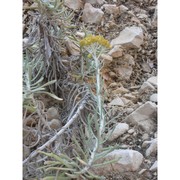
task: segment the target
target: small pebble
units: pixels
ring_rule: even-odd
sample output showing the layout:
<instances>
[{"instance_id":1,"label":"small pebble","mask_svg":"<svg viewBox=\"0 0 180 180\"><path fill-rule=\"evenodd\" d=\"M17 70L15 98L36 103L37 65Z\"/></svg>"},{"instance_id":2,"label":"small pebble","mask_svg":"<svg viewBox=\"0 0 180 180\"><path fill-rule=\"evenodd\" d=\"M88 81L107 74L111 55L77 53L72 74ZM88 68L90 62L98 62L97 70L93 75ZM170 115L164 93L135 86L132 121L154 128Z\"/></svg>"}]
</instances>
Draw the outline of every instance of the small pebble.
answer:
<instances>
[{"instance_id":1,"label":"small pebble","mask_svg":"<svg viewBox=\"0 0 180 180\"><path fill-rule=\"evenodd\" d=\"M135 130L133 129L132 129L128 130L129 135L130 134L133 134Z\"/></svg>"},{"instance_id":2,"label":"small pebble","mask_svg":"<svg viewBox=\"0 0 180 180\"><path fill-rule=\"evenodd\" d=\"M148 169L143 169L137 173L140 175L142 174Z\"/></svg>"},{"instance_id":3,"label":"small pebble","mask_svg":"<svg viewBox=\"0 0 180 180\"><path fill-rule=\"evenodd\" d=\"M153 93L150 97L150 101L154 102L158 102L157 96L156 92L154 95Z\"/></svg>"},{"instance_id":4,"label":"small pebble","mask_svg":"<svg viewBox=\"0 0 180 180\"><path fill-rule=\"evenodd\" d=\"M149 135L146 133L144 133L142 137L142 141L143 139L144 141L149 139Z\"/></svg>"}]
</instances>

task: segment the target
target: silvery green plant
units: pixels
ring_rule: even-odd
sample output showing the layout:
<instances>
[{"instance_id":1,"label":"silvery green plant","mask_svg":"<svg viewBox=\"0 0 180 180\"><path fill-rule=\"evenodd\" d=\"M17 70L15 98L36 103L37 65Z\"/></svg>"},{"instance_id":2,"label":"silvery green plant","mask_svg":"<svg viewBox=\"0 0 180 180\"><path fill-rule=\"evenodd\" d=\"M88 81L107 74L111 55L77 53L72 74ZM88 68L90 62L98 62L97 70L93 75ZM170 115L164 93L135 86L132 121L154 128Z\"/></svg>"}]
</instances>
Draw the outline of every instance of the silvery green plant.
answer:
<instances>
[{"instance_id":1,"label":"silvery green plant","mask_svg":"<svg viewBox=\"0 0 180 180\"><path fill-rule=\"evenodd\" d=\"M46 88L50 85L56 82L56 80L53 80L46 83L43 83L44 77L43 69L44 63L42 59L42 56L39 57L39 59L34 59L30 60L27 54L26 56L23 60L23 107L27 108L28 110L33 111L35 110L35 104L33 103L35 99L34 100L35 96L42 94L46 94L55 99L61 101L62 99L53 94L48 92Z\"/></svg>"},{"instance_id":2,"label":"silvery green plant","mask_svg":"<svg viewBox=\"0 0 180 180\"><path fill-rule=\"evenodd\" d=\"M89 84L85 83L89 92L90 96L88 100L88 108L90 109L88 113L86 111L84 118L81 117L79 128L78 127L79 136L73 136L72 139L73 147L72 152L72 156L68 157L65 152L58 155L53 153L48 153L40 151L41 154L48 156L51 160L46 161L43 167L39 168L44 170L46 174L45 179L104 179L104 177L96 175L93 170L99 167L102 167L106 165L117 161L117 159L105 162L101 161L105 156L113 150L120 146L107 147L103 147L103 143L108 139L105 137L106 121L106 115L104 111L103 106L104 102L102 97L103 83L100 72L103 64L100 59L102 53L106 52L107 48L111 48L109 42L101 36L96 36L90 35L80 41L80 45L82 52L87 55L86 63L81 65L83 66L90 76L94 76L96 80L95 92L90 88L92 88ZM86 67L87 61L90 63L90 66ZM49 176L54 172L56 172L56 175Z\"/></svg>"}]
</instances>

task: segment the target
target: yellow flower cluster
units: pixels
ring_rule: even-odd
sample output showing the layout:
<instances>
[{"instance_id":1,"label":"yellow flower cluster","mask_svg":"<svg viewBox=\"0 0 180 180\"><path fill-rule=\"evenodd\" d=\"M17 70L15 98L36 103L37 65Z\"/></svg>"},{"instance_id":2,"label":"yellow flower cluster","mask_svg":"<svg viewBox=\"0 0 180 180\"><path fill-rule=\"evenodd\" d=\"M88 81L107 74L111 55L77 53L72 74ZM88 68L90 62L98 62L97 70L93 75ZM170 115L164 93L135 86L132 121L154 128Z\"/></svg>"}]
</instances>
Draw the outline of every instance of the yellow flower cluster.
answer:
<instances>
[{"instance_id":1,"label":"yellow flower cluster","mask_svg":"<svg viewBox=\"0 0 180 180\"><path fill-rule=\"evenodd\" d=\"M81 47L86 46L88 46L94 43L98 43L103 46L107 48L110 48L111 46L108 40L104 39L103 37L98 35L99 36L90 35L80 41L80 45Z\"/></svg>"}]
</instances>

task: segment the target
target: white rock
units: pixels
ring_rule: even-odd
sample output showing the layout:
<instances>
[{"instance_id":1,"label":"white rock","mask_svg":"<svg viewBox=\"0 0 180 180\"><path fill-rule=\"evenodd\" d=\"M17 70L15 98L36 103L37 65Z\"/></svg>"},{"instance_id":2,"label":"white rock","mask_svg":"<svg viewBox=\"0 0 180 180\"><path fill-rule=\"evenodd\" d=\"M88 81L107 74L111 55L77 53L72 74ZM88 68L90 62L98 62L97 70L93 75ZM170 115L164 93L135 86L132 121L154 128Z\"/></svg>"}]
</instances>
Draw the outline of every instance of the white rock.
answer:
<instances>
[{"instance_id":1,"label":"white rock","mask_svg":"<svg viewBox=\"0 0 180 180\"><path fill-rule=\"evenodd\" d=\"M128 11L128 8L126 6L122 5L120 5L120 12L124 12Z\"/></svg>"},{"instance_id":2,"label":"white rock","mask_svg":"<svg viewBox=\"0 0 180 180\"><path fill-rule=\"evenodd\" d=\"M104 157L104 162L115 159L120 159L116 162L111 164L109 164L103 167L97 168L94 169L95 172L100 175L110 173L108 172L113 172L117 171L123 173L121 172L133 171L137 171L142 163L143 161L143 155L137 151L133 150L115 150L108 154L107 154L105 158Z\"/></svg>"},{"instance_id":3,"label":"white rock","mask_svg":"<svg viewBox=\"0 0 180 180\"><path fill-rule=\"evenodd\" d=\"M111 141L115 140L117 138L122 135L127 131L128 131L129 127L129 125L125 123L118 123L113 131L113 132L112 131L109 133L112 133L111 135L109 139L107 140Z\"/></svg>"},{"instance_id":4,"label":"white rock","mask_svg":"<svg viewBox=\"0 0 180 180\"><path fill-rule=\"evenodd\" d=\"M140 94L141 93L147 92L153 90L151 91L155 90L154 86L150 84L150 83L146 81L146 82L143 83L139 90Z\"/></svg>"},{"instance_id":5,"label":"white rock","mask_svg":"<svg viewBox=\"0 0 180 180\"><path fill-rule=\"evenodd\" d=\"M120 97L116 97L116 98L112 100L109 104L110 105L124 106L124 103Z\"/></svg>"},{"instance_id":6,"label":"white rock","mask_svg":"<svg viewBox=\"0 0 180 180\"><path fill-rule=\"evenodd\" d=\"M70 9L77 10L81 8L83 8L83 6L84 2L81 0L64 0L65 7L66 6L70 8Z\"/></svg>"},{"instance_id":7,"label":"white rock","mask_svg":"<svg viewBox=\"0 0 180 180\"><path fill-rule=\"evenodd\" d=\"M128 130L129 135L130 134L132 134L136 131L133 129L132 129Z\"/></svg>"},{"instance_id":8,"label":"white rock","mask_svg":"<svg viewBox=\"0 0 180 180\"><path fill-rule=\"evenodd\" d=\"M128 48L139 48L140 46L143 42L143 32L142 28L134 26L130 27L126 27L123 31L121 31L119 36L111 41L111 45L113 46L117 45L121 45Z\"/></svg>"},{"instance_id":9,"label":"white rock","mask_svg":"<svg viewBox=\"0 0 180 180\"><path fill-rule=\"evenodd\" d=\"M47 119L50 120L54 119L59 118L59 114L57 109L53 107L52 107L48 109L47 112Z\"/></svg>"},{"instance_id":10,"label":"white rock","mask_svg":"<svg viewBox=\"0 0 180 180\"><path fill-rule=\"evenodd\" d=\"M156 160L152 166L151 166L149 170L152 171L156 171L158 167L158 164Z\"/></svg>"},{"instance_id":11,"label":"white rock","mask_svg":"<svg viewBox=\"0 0 180 180\"><path fill-rule=\"evenodd\" d=\"M148 133L144 133L142 136L142 140L144 140L144 141L148 139L149 139L149 134Z\"/></svg>"},{"instance_id":12,"label":"white rock","mask_svg":"<svg viewBox=\"0 0 180 180\"><path fill-rule=\"evenodd\" d=\"M133 71L132 67L130 66L122 66L124 65L121 66L117 68L115 68L115 70L119 75L122 80L129 80L131 75Z\"/></svg>"},{"instance_id":13,"label":"white rock","mask_svg":"<svg viewBox=\"0 0 180 180\"><path fill-rule=\"evenodd\" d=\"M142 105L138 108L132 113L125 118L125 122L132 123L132 124L140 126L141 128L147 132L151 132L154 128L155 125L153 120L152 119L152 118L155 114L157 110L157 108L156 104L153 103L149 101L146 102L146 103Z\"/></svg>"},{"instance_id":14,"label":"white rock","mask_svg":"<svg viewBox=\"0 0 180 180\"><path fill-rule=\"evenodd\" d=\"M85 23L89 23L91 24L95 23L96 24L100 23L104 15L103 11L102 10L98 8L94 8L90 3L86 3L84 7L82 18L82 19Z\"/></svg>"},{"instance_id":15,"label":"white rock","mask_svg":"<svg viewBox=\"0 0 180 180\"><path fill-rule=\"evenodd\" d=\"M105 12L108 14L113 14L117 15L121 13L120 12L119 6L118 8L115 4L104 4L103 7L105 8Z\"/></svg>"},{"instance_id":16,"label":"white rock","mask_svg":"<svg viewBox=\"0 0 180 180\"><path fill-rule=\"evenodd\" d=\"M153 76L151 77L146 81L148 82L156 87L157 87L157 76Z\"/></svg>"},{"instance_id":17,"label":"white rock","mask_svg":"<svg viewBox=\"0 0 180 180\"><path fill-rule=\"evenodd\" d=\"M112 48L114 49L111 49L108 53L109 55L113 57L113 58L122 57L123 53L123 50L120 45L117 45Z\"/></svg>"},{"instance_id":18,"label":"white rock","mask_svg":"<svg viewBox=\"0 0 180 180\"><path fill-rule=\"evenodd\" d=\"M154 102L158 102L157 95L157 93L153 94L150 96L150 101Z\"/></svg>"},{"instance_id":19,"label":"white rock","mask_svg":"<svg viewBox=\"0 0 180 180\"><path fill-rule=\"evenodd\" d=\"M104 0L85 0L86 3L89 3L93 5L97 4L101 5L99 4L103 4Z\"/></svg>"},{"instance_id":20,"label":"white rock","mask_svg":"<svg viewBox=\"0 0 180 180\"><path fill-rule=\"evenodd\" d=\"M81 38L84 38L85 37L85 33L83 32L81 32L77 31L76 34L78 36Z\"/></svg>"},{"instance_id":21,"label":"white rock","mask_svg":"<svg viewBox=\"0 0 180 180\"><path fill-rule=\"evenodd\" d=\"M80 48L69 39L66 39L65 44L70 54L76 56L80 55Z\"/></svg>"},{"instance_id":22,"label":"white rock","mask_svg":"<svg viewBox=\"0 0 180 180\"><path fill-rule=\"evenodd\" d=\"M149 148L147 149L145 155L146 153L146 157L149 157L151 154L156 153L157 153L157 139L153 139L152 141L148 141L150 144Z\"/></svg>"}]
</instances>

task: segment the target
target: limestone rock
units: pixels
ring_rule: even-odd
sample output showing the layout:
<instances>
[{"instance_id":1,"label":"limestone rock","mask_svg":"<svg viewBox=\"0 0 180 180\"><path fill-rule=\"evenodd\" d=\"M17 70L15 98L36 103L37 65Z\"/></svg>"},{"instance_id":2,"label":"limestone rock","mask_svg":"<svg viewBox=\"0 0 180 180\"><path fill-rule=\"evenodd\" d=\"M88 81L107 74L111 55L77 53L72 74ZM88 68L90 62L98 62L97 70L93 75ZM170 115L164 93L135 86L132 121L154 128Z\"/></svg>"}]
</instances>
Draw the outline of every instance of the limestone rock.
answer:
<instances>
[{"instance_id":1,"label":"limestone rock","mask_svg":"<svg viewBox=\"0 0 180 180\"><path fill-rule=\"evenodd\" d=\"M109 139L107 140L112 141L114 140L123 134L127 131L128 131L129 127L129 125L125 123L118 123L113 131L113 132L112 131L109 133L112 133L111 135Z\"/></svg>"},{"instance_id":2,"label":"limestone rock","mask_svg":"<svg viewBox=\"0 0 180 180\"><path fill-rule=\"evenodd\" d=\"M154 102L158 102L157 95L157 93L153 94L150 96L150 101Z\"/></svg>"},{"instance_id":3,"label":"limestone rock","mask_svg":"<svg viewBox=\"0 0 180 180\"><path fill-rule=\"evenodd\" d=\"M83 4L84 4L82 0L64 0L64 2L65 6L66 6L73 10L78 10L82 8L83 8Z\"/></svg>"},{"instance_id":4,"label":"limestone rock","mask_svg":"<svg viewBox=\"0 0 180 180\"><path fill-rule=\"evenodd\" d=\"M139 48L143 43L143 32L142 28L134 26L130 27L127 27L123 30L120 32L119 36L111 41L111 45L113 46L117 45L121 45L127 48Z\"/></svg>"},{"instance_id":5,"label":"limestone rock","mask_svg":"<svg viewBox=\"0 0 180 180\"><path fill-rule=\"evenodd\" d=\"M127 12L128 10L128 8L126 6L122 5L120 5L120 12Z\"/></svg>"},{"instance_id":6,"label":"limestone rock","mask_svg":"<svg viewBox=\"0 0 180 180\"><path fill-rule=\"evenodd\" d=\"M82 19L85 23L89 23L91 24L95 23L96 24L100 23L104 15L103 11L102 10L98 8L94 8L90 3L86 3L84 7L82 18Z\"/></svg>"},{"instance_id":7,"label":"limestone rock","mask_svg":"<svg viewBox=\"0 0 180 180\"><path fill-rule=\"evenodd\" d=\"M152 171L156 171L158 166L158 164L156 160L152 166L151 166L149 170Z\"/></svg>"},{"instance_id":8,"label":"limestone rock","mask_svg":"<svg viewBox=\"0 0 180 180\"><path fill-rule=\"evenodd\" d=\"M108 14L112 14L116 15L120 14L120 8L118 7L114 4L104 4L103 7L105 8L105 12Z\"/></svg>"},{"instance_id":9,"label":"limestone rock","mask_svg":"<svg viewBox=\"0 0 180 180\"><path fill-rule=\"evenodd\" d=\"M141 93L147 92L153 90L155 90L154 86L152 85L148 82L144 82L140 88L139 91Z\"/></svg>"},{"instance_id":10,"label":"limestone rock","mask_svg":"<svg viewBox=\"0 0 180 180\"><path fill-rule=\"evenodd\" d=\"M59 118L59 114L57 109L53 107L52 107L48 109L47 112L47 119L50 120Z\"/></svg>"},{"instance_id":11,"label":"limestone rock","mask_svg":"<svg viewBox=\"0 0 180 180\"><path fill-rule=\"evenodd\" d=\"M146 81L148 82L154 86L157 87L157 76L153 76L151 77Z\"/></svg>"},{"instance_id":12,"label":"limestone rock","mask_svg":"<svg viewBox=\"0 0 180 180\"><path fill-rule=\"evenodd\" d=\"M104 157L104 162L106 162L110 160L119 159L117 162L110 164L107 165L103 167L95 168L94 170L97 174L101 175L108 174L106 173L117 171L123 173L121 172L133 171L137 171L142 163L143 161L143 155L137 151L133 150L115 150L108 154L107 154L105 158Z\"/></svg>"},{"instance_id":13,"label":"limestone rock","mask_svg":"<svg viewBox=\"0 0 180 180\"><path fill-rule=\"evenodd\" d=\"M154 120L153 122L152 118L155 114L157 110L156 104L153 103L149 101L147 102L146 103L142 105L138 108L132 113L125 118L125 122L132 123L132 124L140 126L141 128L147 132L151 132L154 128Z\"/></svg>"},{"instance_id":14,"label":"limestone rock","mask_svg":"<svg viewBox=\"0 0 180 180\"><path fill-rule=\"evenodd\" d=\"M145 141L143 144L145 143L150 144L150 145L146 151L146 154L145 152L146 157L148 157L153 154L157 153L157 139L154 139L150 141Z\"/></svg>"},{"instance_id":15,"label":"limestone rock","mask_svg":"<svg viewBox=\"0 0 180 180\"><path fill-rule=\"evenodd\" d=\"M69 39L66 39L65 44L70 54L76 56L80 55L80 48Z\"/></svg>"},{"instance_id":16,"label":"limestone rock","mask_svg":"<svg viewBox=\"0 0 180 180\"><path fill-rule=\"evenodd\" d=\"M98 4L100 5L103 4L104 0L85 0L86 3L89 3L93 5Z\"/></svg>"},{"instance_id":17,"label":"limestone rock","mask_svg":"<svg viewBox=\"0 0 180 180\"><path fill-rule=\"evenodd\" d=\"M119 97L118 97L114 99L108 104L111 105L124 106L124 104L123 100Z\"/></svg>"},{"instance_id":18,"label":"limestone rock","mask_svg":"<svg viewBox=\"0 0 180 180\"><path fill-rule=\"evenodd\" d=\"M122 57L123 53L123 50L120 45L115 45L114 48L109 51L108 54L114 58L121 57Z\"/></svg>"},{"instance_id":19,"label":"limestone rock","mask_svg":"<svg viewBox=\"0 0 180 180\"><path fill-rule=\"evenodd\" d=\"M133 70L131 66L127 66L123 65L117 68L115 68L115 70L119 75L122 80L129 80Z\"/></svg>"}]
</instances>

